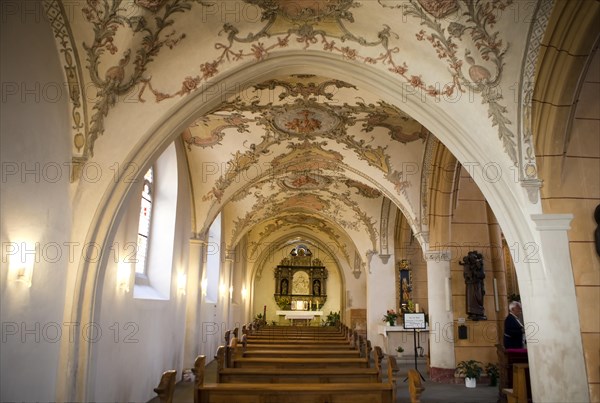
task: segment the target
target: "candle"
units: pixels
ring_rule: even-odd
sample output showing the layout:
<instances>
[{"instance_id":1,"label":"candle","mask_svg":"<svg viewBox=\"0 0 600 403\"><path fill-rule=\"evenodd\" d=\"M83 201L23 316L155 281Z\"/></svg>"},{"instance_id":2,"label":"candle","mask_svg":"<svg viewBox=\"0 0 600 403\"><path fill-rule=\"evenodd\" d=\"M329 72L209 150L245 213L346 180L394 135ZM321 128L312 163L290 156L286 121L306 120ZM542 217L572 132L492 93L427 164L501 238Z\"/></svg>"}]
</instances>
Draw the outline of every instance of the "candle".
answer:
<instances>
[{"instance_id":1,"label":"candle","mask_svg":"<svg viewBox=\"0 0 600 403\"><path fill-rule=\"evenodd\" d=\"M312 310L312 300L310 300L309 303L309 310Z\"/></svg>"},{"instance_id":2,"label":"candle","mask_svg":"<svg viewBox=\"0 0 600 403\"><path fill-rule=\"evenodd\" d=\"M319 309L319 302L317 299L316 304L316 308L318 312Z\"/></svg>"},{"instance_id":3,"label":"candle","mask_svg":"<svg viewBox=\"0 0 600 403\"><path fill-rule=\"evenodd\" d=\"M416 313L420 312L420 308L419 303L416 303L415 306L415 312L418 312Z\"/></svg>"}]
</instances>

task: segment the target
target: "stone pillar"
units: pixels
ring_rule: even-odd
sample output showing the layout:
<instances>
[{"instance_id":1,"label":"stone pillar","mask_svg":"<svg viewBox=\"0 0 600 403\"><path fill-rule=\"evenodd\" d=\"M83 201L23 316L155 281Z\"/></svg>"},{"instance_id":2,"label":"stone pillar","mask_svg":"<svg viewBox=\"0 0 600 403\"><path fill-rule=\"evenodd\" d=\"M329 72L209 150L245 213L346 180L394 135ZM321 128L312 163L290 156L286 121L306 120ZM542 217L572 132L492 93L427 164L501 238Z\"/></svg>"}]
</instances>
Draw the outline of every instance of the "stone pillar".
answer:
<instances>
[{"instance_id":1,"label":"stone pillar","mask_svg":"<svg viewBox=\"0 0 600 403\"><path fill-rule=\"evenodd\" d=\"M201 281L203 273L203 255L206 242L196 238L189 239L189 255L187 275L186 297L187 301L186 306L186 315L185 338L183 368L192 368L196 357L199 353L198 341L200 337L201 328L198 325L198 320L200 316L200 306L202 299L201 288Z\"/></svg>"},{"instance_id":2,"label":"stone pillar","mask_svg":"<svg viewBox=\"0 0 600 403\"><path fill-rule=\"evenodd\" d=\"M528 264L530 272L526 274L518 273L526 333L533 399L537 402L585 402L590 401L580 327L580 323L567 234L573 214L537 214L531 216L540 235L540 246L533 243L523 246L520 250L525 255L515 257L522 259L523 263ZM530 281L521 282L521 277L529 277Z\"/></svg>"},{"instance_id":3,"label":"stone pillar","mask_svg":"<svg viewBox=\"0 0 600 403\"><path fill-rule=\"evenodd\" d=\"M235 265L235 249L227 249L225 255L225 260L223 268L224 272L227 277L224 281L226 285L226 294L224 299L223 312L224 316L222 321L227 324L227 329L232 330L236 327L234 320L232 309L232 301L231 288L233 285L233 272Z\"/></svg>"},{"instance_id":4,"label":"stone pillar","mask_svg":"<svg viewBox=\"0 0 600 403\"><path fill-rule=\"evenodd\" d=\"M385 345L383 335L379 334L378 327L384 325L383 317L388 309L395 309L396 305L394 258L381 259L378 254L374 254L368 259L367 280L367 338L371 341L373 345Z\"/></svg>"},{"instance_id":5,"label":"stone pillar","mask_svg":"<svg viewBox=\"0 0 600 403\"><path fill-rule=\"evenodd\" d=\"M455 363L453 314L451 300L450 261L451 257L448 251L429 251L424 254L427 266L428 304L429 308L430 372L431 379L437 381L446 381L454 378Z\"/></svg>"}]
</instances>

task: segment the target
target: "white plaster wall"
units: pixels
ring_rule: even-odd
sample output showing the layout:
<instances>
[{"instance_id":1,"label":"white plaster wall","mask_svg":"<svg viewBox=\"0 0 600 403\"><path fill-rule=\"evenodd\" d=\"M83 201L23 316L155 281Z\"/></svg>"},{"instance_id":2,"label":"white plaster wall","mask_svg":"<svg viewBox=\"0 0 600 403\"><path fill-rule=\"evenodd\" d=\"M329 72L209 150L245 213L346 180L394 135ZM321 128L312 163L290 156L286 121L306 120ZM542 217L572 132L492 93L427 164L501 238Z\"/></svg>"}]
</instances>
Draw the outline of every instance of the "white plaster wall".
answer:
<instances>
[{"instance_id":1,"label":"white plaster wall","mask_svg":"<svg viewBox=\"0 0 600 403\"><path fill-rule=\"evenodd\" d=\"M93 345L93 351L90 389L88 395L92 401L147 401L156 396L152 389L158 385L162 372L171 369L176 369L180 380L183 367L183 358L185 319L185 297L177 291L177 272L185 269L189 245L187 239L191 230L190 199L185 172L179 169L183 173L173 187L179 190L173 197L177 197L174 225L168 225L164 232L175 240L168 264L172 267L170 277L166 281L170 286L170 297L164 300L133 298L133 283L129 292L117 289L117 270L124 257L122 253L108 260L104 279L99 319L93 326L96 331L90 338ZM127 211L122 218L112 243L113 250L122 252L127 242L135 242L139 210L139 192L131 192L126 203ZM172 145L166 152L167 161L170 169L177 169L177 162L173 157L175 153ZM162 168L168 168L163 164L158 164Z\"/></svg>"},{"instance_id":2,"label":"white plaster wall","mask_svg":"<svg viewBox=\"0 0 600 403\"><path fill-rule=\"evenodd\" d=\"M56 378L60 339L69 335L69 328L63 325L63 308L71 226L71 214L68 164L70 157L70 147L68 95L65 91L63 74L50 27L43 17L41 3L29 2L29 14L21 14L21 2L11 2L15 9L3 8L0 36L0 61L2 93L0 108L0 149L2 172L0 187L0 215L2 254L0 278L0 315L2 323L2 339L0 359L0 401L55 401ZM15 251L14 258L19 259L23 241L38 243L38 260L35 264L31 288L8 280L8 252ZM82 250L74 245L73 254L80 254ZM19 248L16 252L11 245Z\"/></svg>"}]
</instances>

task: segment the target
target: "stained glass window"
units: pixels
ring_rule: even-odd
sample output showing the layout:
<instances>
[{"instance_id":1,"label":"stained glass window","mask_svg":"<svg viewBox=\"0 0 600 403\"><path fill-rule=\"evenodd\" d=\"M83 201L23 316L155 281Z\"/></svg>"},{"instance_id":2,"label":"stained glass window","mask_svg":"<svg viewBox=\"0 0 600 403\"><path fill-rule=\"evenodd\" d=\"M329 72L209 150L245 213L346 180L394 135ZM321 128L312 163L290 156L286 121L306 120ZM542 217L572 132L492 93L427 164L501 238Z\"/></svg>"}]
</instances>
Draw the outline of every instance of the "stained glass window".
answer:
<instances>
[{"instance_id":1,"label":"stained glass window","mask_svg":"<svg viewBox=\"0 0 600 403\"><path fill-rule=\"evenodd\" d=\"M144 274L146 270L146 260L148 249L148 242L149 238L152 213L153 191L154 180L153 175L153 168L151 167L144 176L144 181L141 199L139 222L138 229L136 263L135 269L136 273Z\"/></svg>"}]
</instances>

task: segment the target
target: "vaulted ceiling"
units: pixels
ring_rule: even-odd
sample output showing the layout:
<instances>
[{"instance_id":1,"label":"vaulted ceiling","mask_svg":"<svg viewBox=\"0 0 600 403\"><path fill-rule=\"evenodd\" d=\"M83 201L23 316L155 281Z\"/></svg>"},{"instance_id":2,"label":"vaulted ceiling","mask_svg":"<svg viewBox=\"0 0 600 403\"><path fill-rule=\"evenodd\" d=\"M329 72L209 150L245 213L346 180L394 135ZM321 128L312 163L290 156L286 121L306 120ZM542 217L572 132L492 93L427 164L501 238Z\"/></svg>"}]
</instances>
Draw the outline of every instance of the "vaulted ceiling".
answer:
<instances>
[{"instance_id":1,"label":"vaulted ceiling","mask_svg":"<svg viewBox=\"0 0 600 403\"><path fill-rule=\"evenodd\" d=\"M196 113L180 137L185 146L192 187L195 234L204 234L218 212L226 213L225 235L227 248L232 248L246 235L303 237L309 234L322 241L338 243L345 252L359 244L360 255L380 249L382 223L389 218L389 206L398 206L413 230L426 231L427 170L432 148L438 137L454 152L476 143L454 133L459 128L462 136L477 136L477 146L490 160L519 165L524 178L536 178L536 163L531 157L531 137L515 137L516 108L507 105L499 88L518 81L519 69L508 69L515 81L505 80L505 65L520 66L530 23L515 24L506 10L513 1L437 0L384 0L361 2L350 0L246 0L210 2L202 0L89 0L69 8L67 2L48 1L46 5L65 66L73 108L73 160L79 164L112 156L117 148L142 143L154 125L198 92L209 97L218 80L240 71L253 71L255 66L276 57L305 55L364 69L374 76L367 79L354 72L352 78L321 71L309 62L295 62L294 72L275 71L231 88L218 88L222 98L212 110ZM382 77L395 85L405 103L390 103L391 95L371 87ZM439 128L437 111L456 124L449 133ZM423 127L424 118L429 128L438 127L435 135Z\"/></svg>"},{"instance_id":2,"label":"vaulted ceiling","mask_svg":"<svg viewBox=\"0 0 600 403\"><path fill-rule=\"evenodd\" d=\"M378 236L377 224L383 199L387 197L379 188L394 188L397 196L408 195L407 188L412 185L402 174L408 163L413 165L412 173L418 172L423 156L425 140L429 134L420 124L397 108L380 100L350 83L309 74L278 77L256 85L230 98L213 111L196 120L181 136L186 145L197 214L207 216L223 209L235 224L227 236L229 245L235 245L245 233L258 224L268 222L271 230L292 230L296 227L306 227L327 237L339 237L344 233L375 250ZM198 222L211 223L204 217L197 216Z\"/></svg>"}]
</instances>

